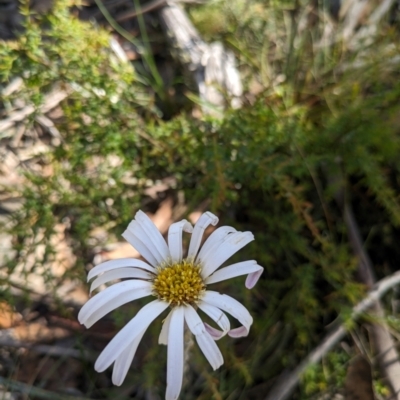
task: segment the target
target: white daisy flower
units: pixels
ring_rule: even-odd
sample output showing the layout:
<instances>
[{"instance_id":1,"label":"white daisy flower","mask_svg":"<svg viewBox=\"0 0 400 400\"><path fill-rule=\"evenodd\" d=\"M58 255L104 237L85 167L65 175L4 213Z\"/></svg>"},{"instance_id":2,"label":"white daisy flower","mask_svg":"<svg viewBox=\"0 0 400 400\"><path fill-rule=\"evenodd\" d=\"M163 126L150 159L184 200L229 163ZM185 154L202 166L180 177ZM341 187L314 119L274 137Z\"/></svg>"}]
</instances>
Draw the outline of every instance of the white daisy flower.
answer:
<instances>
[{"instance_id":1,"label":"white daisy flower","mask_svg":"<svg viewBox=\"0 0 400 400\"><path fill-rule=\"evenodd\" d=\"M210 225L216 225L219 219L210 212L203 213L194 227L186 220L172 224L168 230L168 245L154 224L143 212L139 211L122 236L141 253L148 263L137 259L126 258L108 261L93 268L88 275L88 281L96 277L91 285L90 293L103 284L119 279L128 279L110 286L89 300L82 308L78 316L79 322L89 328L101 318L121 305L146 296L153 296L157 298L144 306L136 315L108 344L95 362L95 371L102 372L114 363L112 380L115 385L121 385L125 378L139 344L146 330L153 320L169 307L171 309L163 324L158 343L167 345L167 381L166 400L173 400L178 398L182 385L184 362L184 328L185 324L194 335L200 348L214 370L223 365L223 357L215 342L226 334L232 337L247 336L253 320L247 309L240 303L231 297L208 289L208 285L242 275L248 275L245 285L250 290L256 283L264 270L254 260L241 262L219 269L221 265L235 253L254 239L252 232L239 232L228 226L219 227L209 237L200 249L202 237L206 228ZM182 231L192 233L187 257L183 259L182 238ZM208 315L222 330L217 329L202 321L197 311L199 309ZM229 320L224 312L229 313L240 322L241 326L231 330Z\"/></svg>"}]
</instances>

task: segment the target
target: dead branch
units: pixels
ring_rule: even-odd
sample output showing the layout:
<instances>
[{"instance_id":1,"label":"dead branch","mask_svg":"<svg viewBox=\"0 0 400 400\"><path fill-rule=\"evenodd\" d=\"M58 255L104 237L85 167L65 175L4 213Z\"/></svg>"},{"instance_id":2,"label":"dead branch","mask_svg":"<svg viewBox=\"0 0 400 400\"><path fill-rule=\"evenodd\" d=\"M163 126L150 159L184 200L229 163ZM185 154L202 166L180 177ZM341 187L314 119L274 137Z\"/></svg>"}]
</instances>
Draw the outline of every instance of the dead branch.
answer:
<instances>
[{"instance_id":1,"label":"dead branch","mask_svg":"<svg viewBox=\"0 0 400 400\"><path fill-rule=\"evenodd\" d=\"M0 336L0 346L2 347L23 348L28 349L35 352L35 353L42 354L49 356L63 357L67 358L71 357L73 358L94 361L97 357L87 351L86 351L54 345L37 344L29 343L11 338L6 336L4 337Z\"/></svg>"},{"instance_id":2,"label":"dead branch","mask_svg":"<svg viewBox=\"0 0 400 400\"><path fill-rule=\"evenodd\" d=\"M361 13L353 20L357 23L352 26L348 26L343 29L343 33L344 39L349 40L348 45L351 48L359 48L361 44L365 45L372 42L378 31L378 26L384 17L390 10L395 2L395 0L383 0L380 4L373 8L374 11L370 14L366 23L357 31L354 30L361 17L365 9L361 9ZM371 1L363 2L367 7L371 8Z\"/></svg>"},{"instance_id":3,"label":"dead branch","mask_svg":"<svg viewBox=\"0 0 400 400\"><path fill-rule=\"evenodd\" d=\"M35 397L43 399L56 400L90 400L86 397L74 396L69 396L65 394L61 394L54 392L46 390L20 382L5 378L0 376L0 384L6 388L15 391Z\"/></svg>"},{"instance_id":4,"label":"dead branch","mask_svg":"<svg viewBox=\"0 0 400 400\"><path fill-rule=\"evenodd\" d=\"M282 374L270 391L265 400L283 400L288 399L298 384L307 368L312 364L318 363L347 333L345 324L341 324L328 334L316 348L310 352L308 356L291 372ZM379 281L363 300L354 307L350 318L354 320L369 309L389 290L395 286L400 284L400 271L399 271Z\"/></svg>"},{"instance_id":5,"label":"dead branch","mask_svg":"<svg viewBox=\"0 0 400 400\"><path fill-rule=\"evenodd\" d=\"M399 356L396 349L394 341L385 323L373 324L370 325L370 340L383 376L387 379L390 387L395 398L400 398L400 367ZM359 262L358 271L358 277L360 281L369 287L372 287L375 281L375 278L372 264L362 244L361 235L353 213L349 204L345 201L344 208L344 220L346 224L351 245L355 254L358 258ZM371 308L371 313L381 321L384 319L385 313L380 301L376 301Z\"/></svg>"},{"instance_id":6,"label":"dead branch","mask_svg":"<svg viewBox=\"0 0 400 400\"><path fill-rule=\"evenodd\" d=\"M10 117L0 122L0 131L3 131L13 126L14 123L17 122L21 121L31 114L35 111L35 107L31 105L29 105L20 110L14 111Z\"/></svg>"},{"instance_id":7,"label":"dead branch","mask_svg":"<svg viewBox=\"0 0 400 400\"><path fill-rule=\"evenodd\" d=\"M13 79L12 80L2 91L2 94L4 97L8 97L9 96L13 93L19 90L23 85L23 80L21 77L17 77Z\"/></svg>"},{"instance_id":8,"label":"dead branch","mask_svg":"<svg viewBox=\"0 0 400 400\"><path fill-rule=\"evenodd\" d=\"M151 0L144 4L139 8L137 9L125 11L115 17L116 22L122 22L128 19L136 17L155 10L160 8L167 4L167 0ZM183 3L188 3L203 4L206 2L203 0L178 0Z\"/></svg>"},{"instance_id":9,"label":"dead branch","mask_svg":"<svg viewBox=\"0 0 400 400\"><path fill-rule=\"evenodd\" d=\"M225 104L225 100L223 93L232 98L230 105L235 108L239 108L242 104L240 98L243 90L239 74L237 70L233 53L224 49L221 43L213 43L209 45L204 42L180 5L173 1L167 0L167 5L161 9L159 13L162 25L171 41L175 51L173 54L186 69L186 73L190 76L195 83L202 102L203 111L209 114L219 115Z\"/></svg>"},{"instance_id":10,"label":"dead branch","mask_svg":"<svg viewBox=\"0 0 400 400\"><path fill-rule=\"evenodd\" d=\"M15 111L7 118L0 122L0 131L6 130L13 126L15 123L23 120L37 110L33 105L28 105L22 109ZM38 111L43 114L49 111L54 108L72 92L56 89L47 95L44 102Z\"/></svg>"}]
</instances>

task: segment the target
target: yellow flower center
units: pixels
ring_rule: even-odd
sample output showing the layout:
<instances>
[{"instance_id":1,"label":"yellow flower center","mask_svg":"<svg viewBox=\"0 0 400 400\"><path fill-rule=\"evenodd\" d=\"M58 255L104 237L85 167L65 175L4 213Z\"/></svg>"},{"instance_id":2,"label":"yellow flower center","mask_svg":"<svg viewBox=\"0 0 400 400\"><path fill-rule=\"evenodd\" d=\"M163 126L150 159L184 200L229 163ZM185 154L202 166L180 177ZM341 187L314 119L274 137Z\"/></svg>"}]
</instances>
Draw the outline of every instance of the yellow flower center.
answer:
<instances>
[{"instance_id":1,"label":"yellow flower center","mask_svg":"<svg viewBox=\"0 0 400 400\"><path fill-rule=\"evenodd\" d=\"M168 302L173 306L193 303L199 300L201 296L204 292L206 287L201 276L201 267L186 259L182 261L182 262L159 267L157 269L158 273L153 282L153 293L161 300Z\"/></svg>"}]
</instances>

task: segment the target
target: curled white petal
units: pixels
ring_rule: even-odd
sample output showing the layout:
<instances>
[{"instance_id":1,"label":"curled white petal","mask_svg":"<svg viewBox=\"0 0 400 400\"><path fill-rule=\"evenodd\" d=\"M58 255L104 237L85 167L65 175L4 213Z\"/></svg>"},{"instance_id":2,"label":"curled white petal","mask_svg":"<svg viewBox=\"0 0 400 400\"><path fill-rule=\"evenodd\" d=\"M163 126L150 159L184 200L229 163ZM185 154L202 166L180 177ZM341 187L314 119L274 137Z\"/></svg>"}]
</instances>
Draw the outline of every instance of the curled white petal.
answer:
<instances>
[{"instance_id":1,"label":"curled white petal","mask_svg":"<svg viewBox=\"0 0 400 400\"><path fill-rule=\"evenodd\" d=\"M171 256L172 262L181 262L183 254L182 241L182 232L184 231L190 233L194 230L192 226L187 220L182 220L171 225L168 232L168 243L169 249Z\"/></svg>"},{"instance_id":2,"label":"curled white petal","mask_svg":"<svg viewBox=\"0 0 400 400\"><path fill-rule=\"evenodd\" d=\"M249 290L256 284L264 269L260 266L259 266L255 260L251 260L234 264L218 270L208 277L205 281L206 284L210 284L222 281L243 275L249 275L246 281L246 286Z\"/></svg>"},{"instance_id":3,"label":"curled white petal","mask_svg":"<svg viewBox=\"0 0 400 400\"><path fill-rule=\"evenodd\" d=\"M228 317L219 308L207 303L206 303L202 301L198 302L198 307L221 327L223 333L221 337L225 335L230 329L230 323Z\"/></svg>"},{"instance_id":4,"label":"curled white petal","mask_svg":"<svg viewBox=\"0 0 400 400\"><path fill-rule=\"evenodd\" d=\"M103 284L107 283L114 280L121 279L131 278L146 279L151 279L154 275L148 272L138 268L127 267L125 268L121 268L114 270L108 271L104 273L95 279L92 283L90 289L90 293L96 289Z\"/></svg>"},{"instance_id":5,"label":"curled white petal","mask_svg":"<svg viewBox=\"0 0 400 400\"><path fill-rule=\"evenodd\" d=\"M121 282L109 287L90 299L88 301L81 309L78 315L78 319L80 323L85 325L88 328L105 315L120 306L130 301L150 295L152 292L152 286L149 282L140 280L133 280Z\"/></svg>"},{"instance_id":6,"label":"curled white petal","mask_svg":"<svg viewBox=\"0 0 400 400\"><path fill-rule=\"evenodd\" d=\"M119 386L122 384L126 376L130 366L132 362L138 346L146 330L143 330L134 340L130 342L123 353L119 355L115 361L113 369L112 377L112 381L114 385Z\"/></svg>"},{"instance_id":7,"label":"curled white petal","mask_svg":"<svg viewBox=\"0 0 400 400\"><path fill-rule=\"evenodd\" d=\"M222 338L225 334L224 332L217 329L213 327L206 323L204 323L205 327L207 331L215 341L216 341Z\"/></svg>"},{"instance_id":8,"label":"curled white petal","mask_svg":"<svg viewBox=\"0 0 400 400\"><path fill-rule=\"evenodd\" d=\"M223 357L220 351L213 338L207 330L203 322L197 313L192 306L188 305L184 308L185 312L185 319L188 326L190 330L195 336L197 342L200 348L214 370L220 367L223 363Z\"/></svg>"},{"instance_id":9,"label":"curled white petal","mask_svg":"<svg viewBox=\"0 0 400 400\"><path fill-rule=\"evenodd\" d=\"M154 301L144 306L130 322L123 328L117 334L104 349L96 361L95 366L96 371L101 372L108 368L124 351L129 342L133 341L141 332L146 330L150 323L168 307L168 303L157 300Z\"/></svg>"},{"instance_id":10,"label":"curled white petal","mask_svg":"<svg viewBox=\"0 0 400 400\"><path fill-rule=\"evenodd\" d=\"M228 336L235 337L247 336L249 332L251 326L253 322L253 319L248 311L241 303L229 296L212 291L206 291L202 299L203 302L210 304L223 310L227 312L237 319L242 325L242 327L233 329L228 332Z\"/></svg>"},{"instance_id":11,"label":"curled white petal","mask_svg":"<svg viewBox=\"0 0 400 400\"><path fill-rule=\"evenodd\" d=\"M239 337L243 337L248 335L249 329L244 326L240 326L242 327L235 328L229 331L228 335L231 337L237 338Z\"/></svg>"},{"instance_id":12,"label":"curled white petal","mask_svg":"<svg viewBox=\"0 0 400 400\"><path fill-rule=\"evenodd\" d=\"M219 246L226 240L227 236L235 232L237 232L235 228L228 226L223 226L218 228L213 232L211 234L207 239L201 248L201 249L196 258L196 262L202 263L210 257L212 257L218 249Z\"/></svg>"},{"instance_id":13,"label":"curled white petal","mask_svg":"<svg viewBox=\"0 0 400 400\"><path fill-rule=\"evenodd\" d=\"M183 307L175 307L171 312L171 319L169 325L168 335L167 362L167 379L166 400L174 400L178 399L182 386L184 359L184 311Z\"/></svg>"},{"instance_id":14,"label":"curled white petal","mask_svg":"<svg viewBox=\"0 0 400 400\"><path fill-rule=\"evenodd\" d=\"M199 219L196 223L193 230L192 236L189 247L188 254L188 258L194 260L200 247L202 237L206 228L211 224L215 226L218 222L218 218L210 212L206 212L201 215Z\"/></svg>"},{"instance_id":15,"label":"curled white petal","mask_svg":"<svg viewBox=\"0 0 400 400\"><path fill-rule=\"evenodd\" d=\"M171 311L163 322L161 331L159 337L158 343L160 344L167 345L168 343L168 334L170 322L172 314L172 311Z\"/></svg>"},{"instance_id":16,"label":"curled white petal","mask_svg":"<svg viewBox=\"0 0 400 400\"><path fill-rule=\"evenodd\" d=\"M245 287L248 289L252 289L256 284L261 276L264 270L261 266L259 270L249 274L246 279L245 283Z\"/></svg>"},{"instance_id":17,"label":"curled white petal","mask_svg":"<svg viewBox=\"0 0 400 400\"><path fill-rule=\"evenodd\" d=\"M253 233L249 232L237 232L229 235L223 243L219 247L217 252L215 252L213 257L209 257L205 260L203 260L203 267L201 273L204 279L211 275L215 270L219 268L222 264L234 254L254 239Z\"/></svg>"},{"instance_id":18,"label":"curled white petal","mask_svg":"<svg viewBox=\"0 0 400 400\"><path fill-rule=\"evenodd\" d=\"M157 272L153 267L141 260L136 259L132 258L123 258L115 260L110 260L100 264L91 269L88 274L87 281L90 281L94 277L102 273L121 268L126 267L135 267L146 270L153 273Z\"/></svg>"},{"instance_id":19,"label":"curled white petal","mask_svg":"<svg viewBox=\"0 0 400 400\"><path fill-rule=\"evenodd\" d=\"M140 210L136 213L135 218L142 226L157 250L161 253L162 261L170 258L170 252L166 242L160 232L150 218L143 212Z\"/></svg>"},{"instance_id":20,"label":"curled white petal","mask_svg":"<svg viewBox=\"0 0 400 400\"><path fill-rule=\"evenodd\" d=\"M151 242L148 240L146 241L150 243L145 243L146 238L140 237L140 233L137 228L137 222L133 220L129 225L127 229L123 232L122 236L137 250L138 250L141 255L153 266L157 266L159 263L155 255L151 249L152 249L154 245L150 244Z\"/></svg>"}]
</instances>

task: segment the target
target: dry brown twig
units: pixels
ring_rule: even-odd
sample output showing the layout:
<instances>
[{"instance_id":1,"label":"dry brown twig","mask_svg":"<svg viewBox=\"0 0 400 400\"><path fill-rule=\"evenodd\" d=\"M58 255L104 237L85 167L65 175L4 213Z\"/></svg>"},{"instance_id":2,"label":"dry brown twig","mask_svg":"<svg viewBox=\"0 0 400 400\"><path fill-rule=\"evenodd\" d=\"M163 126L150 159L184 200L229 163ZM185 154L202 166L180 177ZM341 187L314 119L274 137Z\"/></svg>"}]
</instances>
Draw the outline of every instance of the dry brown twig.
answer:
<instances>
[{"instance_id":1,"label":"dry brown twig","mask_svg":"<svg viewBox=\"0 0 400 400\"><path fill-rule=\"evenodd\" d=\"M0 122L0 132L8 129L14 125L14 123L22 121L37 110L33 105L28 105L22 109L15 111L7 118ZM54 108L70 94L73 90L64 90L56 89L47 95L43 104L39 109L40 113L44 114Z\"/></svg>"}]
</instances>

